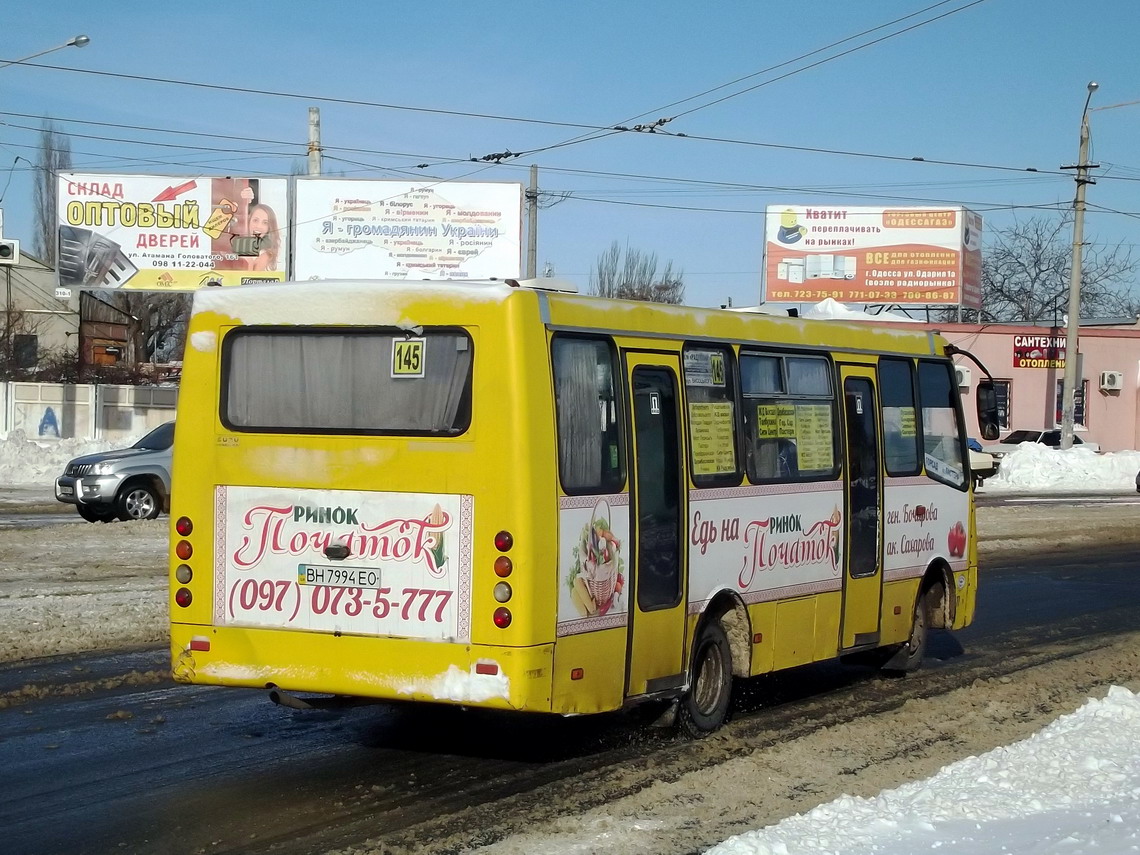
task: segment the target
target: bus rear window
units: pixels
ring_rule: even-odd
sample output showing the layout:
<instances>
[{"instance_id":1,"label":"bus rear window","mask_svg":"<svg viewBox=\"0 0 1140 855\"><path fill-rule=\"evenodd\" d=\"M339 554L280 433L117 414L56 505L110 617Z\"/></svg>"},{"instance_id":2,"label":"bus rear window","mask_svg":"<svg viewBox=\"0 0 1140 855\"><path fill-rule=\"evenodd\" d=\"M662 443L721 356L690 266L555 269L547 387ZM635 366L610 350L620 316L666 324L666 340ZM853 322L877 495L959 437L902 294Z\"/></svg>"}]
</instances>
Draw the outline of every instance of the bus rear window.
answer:
<instances>
[{"instance_id":1,"label":"bus rear window","mask_svg":"<svg viewBox=\"0 0 1140 855\"><path fill-rule=\"evenodd\" d=\"M416 335L397 330L331 330L291 327L280 329L241 329L226 337L223 352L222 422L235 430L268 432L456 435L466 430L470 423L472 348L468 335L455 331L424 331Z\"/></svg>"}]
</instances>

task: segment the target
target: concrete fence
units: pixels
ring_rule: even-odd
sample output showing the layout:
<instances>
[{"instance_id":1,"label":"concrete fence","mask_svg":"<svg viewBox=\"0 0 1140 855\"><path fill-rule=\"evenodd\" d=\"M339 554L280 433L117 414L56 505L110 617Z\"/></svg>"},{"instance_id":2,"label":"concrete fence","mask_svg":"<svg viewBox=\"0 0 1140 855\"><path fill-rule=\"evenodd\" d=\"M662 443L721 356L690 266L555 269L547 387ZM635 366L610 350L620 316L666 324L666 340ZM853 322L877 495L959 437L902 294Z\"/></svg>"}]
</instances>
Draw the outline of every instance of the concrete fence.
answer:
<instances>
[{"instance_id":1,"label":"concrete fence","mask_svg":"<svg viewBox=\"0 0 1140 855\"><path fill-rule=\"evenodd\" d=\"M0 427L5 433L19 429L30 439L49 440L70 438L115 440L138 435L174 418L179 388L172 386L83 385L50 383L0 382Z\"/></svg>"}]
</instances>

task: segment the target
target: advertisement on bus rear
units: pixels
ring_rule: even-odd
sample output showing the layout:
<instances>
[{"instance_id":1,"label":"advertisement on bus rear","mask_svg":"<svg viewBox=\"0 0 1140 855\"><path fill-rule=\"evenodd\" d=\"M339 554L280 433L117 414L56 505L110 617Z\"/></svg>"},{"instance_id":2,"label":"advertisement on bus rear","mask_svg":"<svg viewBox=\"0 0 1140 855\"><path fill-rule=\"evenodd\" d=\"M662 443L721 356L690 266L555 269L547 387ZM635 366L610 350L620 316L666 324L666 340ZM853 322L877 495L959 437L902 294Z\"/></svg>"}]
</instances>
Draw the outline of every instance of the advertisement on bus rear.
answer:
<instances>
[{"instance_id":1,"label":"advertisement on bus rear","mask_svg":"<svg viewBox=\"0 0 1140 855\"><path fill-rule=\"evenodd\" d=\"M261 281L284 281L289 253L287 179L60 173L57 186L59 220L57 250L59 287L85 289L191 290L210 285L228 286Z\"/></svg>"},{"instance_id":2,"label":"advertisement on bus rear","mask_svg":"<svg viewBox=\"0 0 1140 855\"><path fill-rule=\"evenodd\" d=\"M469 639L473 498L467 495L369 492L224 486L215 490L216 518L214 617L215 624L461 642Z\"/></svg>"},{"instance_id":3,"label":"advertisement on bus rear","mask_svg":"<svg viewBox=\"0 0 1140 855\"><path fill-rule=\"evenodd\" d=\"M811 303L830 298L842 303L946 305L981 308L981 216L961 207L911 208L777 205L766 210L764 282L761 301Z\"/></svg>"}]
</instances>

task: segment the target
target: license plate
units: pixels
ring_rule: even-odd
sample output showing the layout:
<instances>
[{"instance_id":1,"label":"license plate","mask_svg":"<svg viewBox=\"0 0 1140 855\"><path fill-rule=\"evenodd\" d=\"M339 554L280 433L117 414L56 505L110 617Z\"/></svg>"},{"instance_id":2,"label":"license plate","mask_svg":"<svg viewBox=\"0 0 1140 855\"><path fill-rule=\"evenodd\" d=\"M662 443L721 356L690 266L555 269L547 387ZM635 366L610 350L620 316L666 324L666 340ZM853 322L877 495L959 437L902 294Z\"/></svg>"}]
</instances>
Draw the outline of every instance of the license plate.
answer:
<instances>
[{"instance_id":1,"label":"license plate","mask_svg":"<svg viewBox=\"0 0 1140 855\"><path fill-rule=\"evenodd\" d=\"M64 486L60 485L59 490L60 494L69 496L74 495L74 491L73 487L69 486Z\"/></svg>"},{"instance_id":2,"label":"license plate","mask_svg":"<svg viewBox=\"0 0 1140 855\"><path fill-rule=\"evenodd\" d=\"M377 568L368 568L322 565L300 564L298 568L298 583L304 585L317 585L343 587L368 588L374 589L381 587L381 571Z\"/></svg>"}]
</instances>

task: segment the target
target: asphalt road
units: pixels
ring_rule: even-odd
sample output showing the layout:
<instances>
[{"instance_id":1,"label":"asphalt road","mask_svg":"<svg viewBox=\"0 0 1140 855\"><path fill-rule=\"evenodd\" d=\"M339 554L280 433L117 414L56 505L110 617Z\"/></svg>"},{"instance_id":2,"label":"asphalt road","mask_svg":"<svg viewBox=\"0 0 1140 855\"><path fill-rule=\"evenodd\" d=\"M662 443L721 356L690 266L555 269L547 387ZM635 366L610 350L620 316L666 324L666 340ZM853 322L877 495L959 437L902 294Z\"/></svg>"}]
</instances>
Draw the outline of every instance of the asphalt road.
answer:
<instances>
[{"instance_id":1,"label":"asphalt road","mask_svg":"<svg viewBox=\"0 0 1140 855\"><path fill-rule=\"evenodd\" d=\"M589 808L590 779L667 762L678 768L712 763L708 740L697 750L628 714L561 720L387 704L302 712L275 707L258 691L176 686L165 678L166 651L150 650L114 656L78 657L0 667L0 696L11 700L0 711L0 765L4 780L0 809L4 853L307 853L379 836L414 851L418 834L425 841L461 827L471 840L495 840L496 816L534 808L535 790L562 792L568 804ZM1132 548L1096 554L1030 556L985 570L976 623L963 632L934 636L924 670L903 681L880 681L869 670L828 664L745 682L737 693L738 714L733 729L774 738L896 705L907 696L941 691L1031 664L1047 640L1052 649L1086 650L1108 635L1140 629L1140 581ZM115 685L126 674L141 674L140 685ZM479 822L461 810L483 804Z\"/></svg>"}]
</instances>

